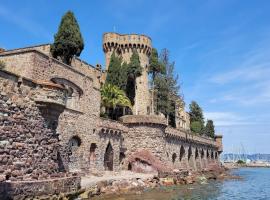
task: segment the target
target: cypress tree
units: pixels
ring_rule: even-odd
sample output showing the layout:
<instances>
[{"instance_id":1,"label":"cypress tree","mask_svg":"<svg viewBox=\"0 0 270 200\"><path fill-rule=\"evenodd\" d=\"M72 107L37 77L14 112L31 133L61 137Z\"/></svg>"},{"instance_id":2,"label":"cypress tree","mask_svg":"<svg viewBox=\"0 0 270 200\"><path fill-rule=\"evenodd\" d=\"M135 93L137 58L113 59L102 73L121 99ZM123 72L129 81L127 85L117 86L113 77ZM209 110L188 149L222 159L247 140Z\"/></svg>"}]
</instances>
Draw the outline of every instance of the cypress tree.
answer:
<instances>
[{"instance_id":1,"label":"cypress tree","mask_svg":"<svg viewBox=\"0 0 270 200\"><path fill-rule=\"evenodd\" d=\"M109 63L107 75L106 80L106 84L110 84L119 87L121 89L122 89L121 85L122 85L121 77L122 79L121 72L122 72L121 69L122 59L114 54L116 53L114 51L110 59L110 63Z\"/></svg>"},{"instance_id":2,"label":"cypress tree","mask_svg":"<svg viewBox=\"0 0 270 200\"><path fill-rule=\"evenodd\" d=\"M131 101L132 105L134 105L135 101L135 96L136 82L136 78L142 75L142 71L143 69L141 66L138 52L134 48L132 55L130 59L130 61L127 67L127 80L126 91L127 95Z\"/></svg>"},{"instance_id":3,"label":"cypress tree","mask_svg":"<svg viewBox=\"0 0 270 200\"><path fill-rule=\"evenodd\" d=\"M203 134L204 124L204 119L203 112L201 108L198 104L198 103L194 101L193 100L189 106L190 112L189 111L190 116L191 128L191 130L198 133ZM194 129L193 130L192 123L195 123L193 122L199 123L201 128L200 129L198 132L198 128ZM198 127L197 124L196 127Z\"/></svg>"},{"instance_id":4,"label":"cypress tree","mask_svg":"<svg viewBox=\"0 0 270 200\"><path fill-rule=\"evenodd\" d=\"M74 12L68 11L62 18L59 26L58 31L54 36L54 42L51 46L51 51L52 55L56 58L60 57L63 62L67 64L71 63L72 58L74 55L79 56L82 51L84 47L84 43L80 30L78 23L73 13Z\"/></svg>"},{"instance_id":5,"label":"cypress tree","mask_svg":"<svg viewBox=\"0 0 270 200\"><path fill-rule=\"evenodd\" d=\"M204 130L204 134L208 136L209 137L214 138L215 134L215 130L213 120L207 120L207 122Z\"/></svg>"}]
</instances>

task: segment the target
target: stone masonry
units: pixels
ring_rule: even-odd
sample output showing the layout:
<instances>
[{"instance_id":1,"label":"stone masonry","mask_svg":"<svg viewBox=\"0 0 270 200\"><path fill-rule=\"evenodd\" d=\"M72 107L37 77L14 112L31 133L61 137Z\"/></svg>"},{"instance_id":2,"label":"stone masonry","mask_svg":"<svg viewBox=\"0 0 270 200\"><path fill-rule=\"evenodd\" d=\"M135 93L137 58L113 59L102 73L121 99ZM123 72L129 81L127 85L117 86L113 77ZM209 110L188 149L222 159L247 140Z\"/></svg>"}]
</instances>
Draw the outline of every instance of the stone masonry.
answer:
<instances>
[{"instance_id":1,"label":"stone masonry","mask_svg":"<svg viewBox=\"0 0 270 200\"><path fill-rule=\"evenodd\" d=\"M139 55L141 65L143 68L142 76L138 77L136 81L136 86L135 103L133 109L133 113L137 115L145 115L150 114L151 110L150 94L148 88L148 75L149 57L151 53L152 45L152 41L148 36L135 34L125 34L125 35L114 33L105 33L103 36L103 50L105 54L106 64L106 70L108 70L111 55L115 51L118 55L122 57L125 62L129 63L130 59L132 55L133 49L136 49Z\"/></svg>"},{"instance_id":2,"label":"stone masonry","mask_svg":"<svg viewBox=\"0 0 270 200\"><path fill-rule=\"evenodd\" d=\"M134 34L128 35L122 35L114 33L108 33L103 35L103 48L106 55L106 68L113 49L121 53L125 61L129 60L132 48L136 48L139 52L141 63L144 69L143 75L138 78L138 86L136 92L135 115L122 117L120 121L116 121L100 118L100 88L102 84L102 79L106 74L99 65L95 67L77 58L73 58L71 65L67 65L54 58L50 55L50 44L42 45L0 52L0 60L5 63L5 68L0 70L0 161L1 181L46 181L56 178L63 180L58 184L68 184L62 178L71 178L73 173L101 173L105 170L119 171L125 169L134 170L140 166L146 166L147 170L156 165L148 160L134 156L144 152L157 160L165 166L178 169L182 168L187 169L200 170L208 167L212 164L219 164L219 155L222 151L222 136L218 136L214 139L193 135L189 129L189 118L182 109L182 115L179 115L177 128L169 127L165 119L159 116L152 115L150 110L151 105L148 87L147 69L149 62L149 56L151 52L151 40L148 36ZM75 178L75 185L65 187L69 189L78 187L78 179ZM132 156L133 163L128 162Z\"/></svg>"}]
</instances>

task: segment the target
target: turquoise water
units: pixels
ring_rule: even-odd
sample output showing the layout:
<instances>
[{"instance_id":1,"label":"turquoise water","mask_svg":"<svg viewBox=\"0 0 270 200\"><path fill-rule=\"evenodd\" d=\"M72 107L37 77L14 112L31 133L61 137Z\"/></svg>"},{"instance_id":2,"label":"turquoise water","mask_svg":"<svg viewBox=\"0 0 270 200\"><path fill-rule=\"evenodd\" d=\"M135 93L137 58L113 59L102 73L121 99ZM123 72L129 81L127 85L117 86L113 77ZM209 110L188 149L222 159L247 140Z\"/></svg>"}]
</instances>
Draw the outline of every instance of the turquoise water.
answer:
<instances>
[{"instance_id":1,"label":"turquoise water","mask_svg":"<svg viewBox=\"0 0 270 200\"><path fill-rule=\"evenodd\" d=\"M199 184L189 185L170 187L165 187L151 190L147 190L142 193L143 194L102 197L94 198L100 200L166 200L270 200L270 168L243 168L232 171L233 174L238 175L243 177L243 180L210 181L206 184L201 185Z\"/></svg>"}]
</instances>

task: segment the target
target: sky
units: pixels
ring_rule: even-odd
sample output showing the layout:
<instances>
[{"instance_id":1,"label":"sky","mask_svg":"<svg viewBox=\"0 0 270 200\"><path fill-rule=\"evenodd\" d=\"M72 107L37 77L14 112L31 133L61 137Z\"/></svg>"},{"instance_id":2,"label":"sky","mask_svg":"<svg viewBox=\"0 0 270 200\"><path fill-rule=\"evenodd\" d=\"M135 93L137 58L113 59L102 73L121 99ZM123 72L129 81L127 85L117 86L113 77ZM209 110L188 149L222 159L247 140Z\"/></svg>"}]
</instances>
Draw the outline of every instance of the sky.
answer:
<instances>
[{"instance_id":1,"label":"sky","mask_svg":"<svg viewBox=\"0 0 270 200\"><path fill-rule=\"evenodd\" d=\"M203 108L205 119L213 119L215 124L217 133L223 134L224 152L233 152L238 151L242 145L247 153L270 153L270 11L270 1L266 0L171 0L101 0L97 1L77 0L23 0L0 0L0 47L10 49L52 42L62 16L67 10L72 10L78 20L85 43L85 47L80 57L93 65L100 64L104 65L105 61L102 46L102 33L107 32L131 33L146 34L152 38L153 46L159 50L166 48L170 51L170 59L176 63L175 70L180 76L181 91L184 95L187 108L189 103L194 99Z\"/></svg>"}]
</instances>

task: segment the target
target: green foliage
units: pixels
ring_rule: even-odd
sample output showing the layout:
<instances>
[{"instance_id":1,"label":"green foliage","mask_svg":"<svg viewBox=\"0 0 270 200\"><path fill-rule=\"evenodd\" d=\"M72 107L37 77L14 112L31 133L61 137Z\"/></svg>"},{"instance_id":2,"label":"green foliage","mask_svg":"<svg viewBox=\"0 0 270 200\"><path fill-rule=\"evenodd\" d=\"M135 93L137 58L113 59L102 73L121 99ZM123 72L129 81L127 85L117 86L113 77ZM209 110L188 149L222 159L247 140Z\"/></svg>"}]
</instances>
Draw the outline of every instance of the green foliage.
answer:
<instances>
[{"instance_id":1,"label":"green foliage","mask_svg":"<svg viewBox=\"0 0 270 200\"><path fill-rule=\"evenodd\" d=\"M201 133L203 128L201 122L197 121L193 121L194 122L191 122L190 128L192 129L190 130L196 133Z\"/></svg>"},{"instance_id":2,"label":"green foliage","mask_svg":"<svg viewBox=\"0 0 270 200\"><path fill-rule=\"evenodd\" d=\"M163 113L169 120L169 124L173 126L175 126L175 103L177 99L182 98L179 94L180 88L178 84L178 78L180 78L176 75L175 77L175 70L174 72L175 64L173 61L172 64L169 60L169 53L167 49L163 49L160 55L160 59L159 62L163 65L165 69L165 73L163 75L162 73L158 74L157 75L155 79L156 97L157 107L157 111Z\"/></svg>"},{"instance_id":3,"label":"green foliage","mask_svg":"<svg viewBox=\"0 0 270 200\"><path fill-rule=\"evenodd\" d=\"M142 72L143 68L141 66L138 52L134 49L128 65L127 75L135 80L136 80L136 78L142 75Z\"/></svg>"},{"instance_id":4,"label":"green foliage","mask_svg":"<svg viewBox=\"0 0 270 200\"><path fill-rule=\"evenodd\" d=\"M72 58L74 55L79 56L82 51L84 47L84 43L80 30L78 23L73 13L74 12L68 11L62 18L62 19L57 32L54 37L54 42L51 46L51 51L52 55L56 58L60 57L63 62L67 64L71 63Z\"/></svg>"},{"instance_id":5,"label":"green foliage","mask_svg":"<svg viewBox=\"0 0 270 200\"><path fill-rule=\"evenodd\" d=\"M209 137L214 138L215 134L215 130L213 121L211 120L207 120L206 126L205 126L204 130L204 134L208 136Z\"/></svg>"},{"instance_id":6,"label":"green foliage","mask_svg":"<svg viewBox=\"0 0 270 200\"><path fill-rule=\"evenodd\" d=\"M169 113L169 89L166 80L166 76L162 75L157 75L156 78L155 82L156 94L156 106L157 112L160 112L163 113L166 117Z\"/></svg>"},{"instance_id":7,"label":"green foliage","mask_svg":"<svg viewBox=\"0 0 270 200\"><path fill-rule=\"evenodd\" d=\"M5 64L3 60L2 62L0 59L0 69L4 69L5 68Z\"/></svg>"},{"instance_id":8,"label":"green foliage","mask_svg":"<svg viewBox=\"0 0 270 200\"><path fill-rule=\"evenodd\" d=\"M127 66L127 78L126 91L127 95L129 98L132 104L133 106L135 102L136 84L136 78L142 75L142 71L143 69L141 66L138 52L135 50L134 49L132 56L131 56L129 64Z\"/></svg>"},{"instance_id":9,"label":"green foliage","mask_svg":"<svg viewBox=\"0 0 270 200\"><path fill-rule=\"evenodd\" d=\"M123 90L127 89L126 88L127 76L127 64L125 63L124 62L122 66L122 58L118 56L115 55L115 53L114 51L110 59L110 63L108 69L106 80L106 84L109 84L114 85L118 87Z\"/></svg>"},{"instance_id":10,"label":"green foliage","mask_svg":"<svg viewBox=\"0 0 270 200\"><path fill-rule=\"evenodd\" d=\"M158 75L165 74L166 72L165 65L161 62L160 62L157 50L154 48L153 47L149 61L149 71L148 71L151 76L152 90L152 111L153 109L156 114L157 112L157 107L155 99L156 93L156 86L155 88L156 76Z\"/></svg>"},{"instance_id":11,"label":"green foliage","mask_svg":"<svg viewBox=\"0 0 270 200\"><path fill-rule=\"evenodd\" d=\"M242 160L238 160L237 163L238 164L242 165L246 164L246 162Z\"/></svg>"},{"instance_id":12,"label":"green foliage","mask_svg":"<svg viewBox=\"0 0 270 200\"><path fill-rule=\"evenodd\" d=\"M152 51L149 61L149 72L152 76L152 80L153 82L155 81L155 77L158 73L165 74L166 72L166 71L164 63L160 62L159 59L157 50L154 48L153 47Z\"/></svg>"},{"instance_id":13,"label":"green foliage","mask_svg":"<svg viewBox=\"0 0 270 200\"><path fill-rule=\"evenodd\" d=\"M190 112L189 111L190 117L190 121L192 125L192 122L199 122L201 125L201 132L196 132L201 134L203 133L204 125L204 119L203 112L201 108L198 104L198 103L194 101L193 100L189 106Z\"/></svg>"},{"instance_id":14,"label":"green foliage","mask_svg":"<svg viewBox=\"0 0 270 200\"><path fill-rule=\"evenodd\" d=\"M101 105L105 107L106 109L106 114L103 115L107 115L114 120L117 113L116 112L117 108L122 108L126 107L130 108L132 107L131 103L129 99L126 95L125 92L116 86L109 84L105 84L101 89Z\"/></svg>"}]
</instances>

